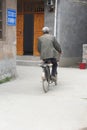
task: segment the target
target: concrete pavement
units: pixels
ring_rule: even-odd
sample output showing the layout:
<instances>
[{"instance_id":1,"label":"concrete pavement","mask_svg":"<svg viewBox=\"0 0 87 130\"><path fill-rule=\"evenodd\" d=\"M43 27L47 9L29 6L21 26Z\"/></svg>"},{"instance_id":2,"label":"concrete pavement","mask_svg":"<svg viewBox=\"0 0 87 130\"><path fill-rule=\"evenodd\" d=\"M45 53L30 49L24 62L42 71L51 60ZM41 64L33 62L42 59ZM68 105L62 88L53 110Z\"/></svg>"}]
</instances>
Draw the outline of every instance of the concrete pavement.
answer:
<instances>
[{"instance_id":1,"label":"concrete pavement","mask_svg":"<svg viewBox=\"0 0 87 130\"><path fill-rule=\"evenodd\" d=\"M78 68L59 68L58 71L58 85L56 86L51 86L49 91L48 93L44 93L42 87L41 77L41 73L42 71L40 67L36 66L17 66L17 77L16 79L9 82L8 83L0 84L0 129L3 130L87 130L87 70L81 70Z\"/></svg>"}]
</instances>

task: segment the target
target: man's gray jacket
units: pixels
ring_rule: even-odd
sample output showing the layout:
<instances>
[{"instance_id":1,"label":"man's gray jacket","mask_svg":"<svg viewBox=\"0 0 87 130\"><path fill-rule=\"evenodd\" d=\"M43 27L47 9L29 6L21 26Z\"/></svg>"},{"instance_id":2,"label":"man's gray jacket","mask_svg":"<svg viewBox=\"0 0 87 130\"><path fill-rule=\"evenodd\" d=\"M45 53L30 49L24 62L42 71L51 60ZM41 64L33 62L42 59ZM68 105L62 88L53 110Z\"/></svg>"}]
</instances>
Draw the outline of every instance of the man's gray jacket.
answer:
<instances>
[{"instance_id":1,"label":"man's gray jacket","mask_svg":"<svg viewBox=\"0 0 87 130\"><path fill-rule=\"evenodd\" d=\"M43 59L52 58L56 58L58 61L60 56L61 50L61 48L59 44L54 36L49 34L45 34L41 36L38 38L38 50L40 54L40 58Z\"/></svg>"}]
</instances>

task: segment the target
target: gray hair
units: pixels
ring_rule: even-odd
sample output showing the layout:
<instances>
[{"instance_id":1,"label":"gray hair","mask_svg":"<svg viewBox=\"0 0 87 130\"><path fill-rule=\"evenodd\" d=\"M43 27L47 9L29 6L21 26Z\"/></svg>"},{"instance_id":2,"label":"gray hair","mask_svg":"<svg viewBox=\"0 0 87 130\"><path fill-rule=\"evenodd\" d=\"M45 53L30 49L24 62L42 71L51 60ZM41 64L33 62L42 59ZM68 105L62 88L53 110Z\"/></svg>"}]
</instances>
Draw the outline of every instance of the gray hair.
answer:
<instances>
[{"instance_id":1,"label":"gray hair","mask_svg":"<svg viewBox=\"0 0 87 130\"><path fill-rule=\"evenodd\" d=\"M42 29L43 33L49 33L49 28L47 27L43 27Z\"/></svg>"}]
</instances>

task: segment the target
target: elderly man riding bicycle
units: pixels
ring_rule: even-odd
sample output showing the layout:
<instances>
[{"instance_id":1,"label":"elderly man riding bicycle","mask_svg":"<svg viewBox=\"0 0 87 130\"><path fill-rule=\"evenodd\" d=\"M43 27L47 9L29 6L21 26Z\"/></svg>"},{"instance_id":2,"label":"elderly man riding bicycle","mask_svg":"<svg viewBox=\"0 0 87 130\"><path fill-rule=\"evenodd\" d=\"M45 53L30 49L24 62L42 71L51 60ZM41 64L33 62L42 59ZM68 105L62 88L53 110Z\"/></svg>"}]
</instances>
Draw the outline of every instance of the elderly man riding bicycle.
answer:
<instances>
[{"instance_id":1,"label":"elderly man riding bicycle","mask_svg":"<svg viewBox=\"0 0 87 130\"><path fill-rule=\"evenodd\" d=\"M43 35L38 38L38 50L40 54L40 58L46 63L52 62L50 63L54 64L52 65L52 69L51 76L52 80L55 80L57 78L55 77L57 74L57 68L58 64L56 63L60 60L59 59L61 53L61 49L60 45L57 41L55 37L53 35L49 34L49 28L47 27L43 27L42 32L43 30Z\"/></svg>"}]
</instances>

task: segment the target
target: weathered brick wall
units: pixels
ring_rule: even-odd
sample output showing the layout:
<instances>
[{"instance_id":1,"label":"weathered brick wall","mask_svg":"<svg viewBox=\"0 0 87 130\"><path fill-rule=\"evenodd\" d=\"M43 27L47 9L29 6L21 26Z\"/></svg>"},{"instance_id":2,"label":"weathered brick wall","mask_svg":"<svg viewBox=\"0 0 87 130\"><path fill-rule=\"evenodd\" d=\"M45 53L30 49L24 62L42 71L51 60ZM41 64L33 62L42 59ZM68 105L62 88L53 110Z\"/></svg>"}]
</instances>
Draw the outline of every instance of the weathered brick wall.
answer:
<instances>
[{"instance_id":1,"label":"weathered brick wall","mask_svg":"<svg viewBox=\"0 0 87 130\"><path fill-rule=\"evenodd\" d=\"M3 31L4 35L3 38L0 42L0 80L1 80L7 77L12 77L16 76L16 26L8 26L6 22L7 19L6 18L7 8L16 9L17 4L16 2L18 1L14 0L4 0L4 10L3 12L4 16L3 14L4 18L3 16L4 24L3 29L5 30Z\"/></svg>"}]
</instances>

